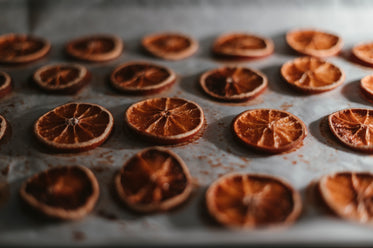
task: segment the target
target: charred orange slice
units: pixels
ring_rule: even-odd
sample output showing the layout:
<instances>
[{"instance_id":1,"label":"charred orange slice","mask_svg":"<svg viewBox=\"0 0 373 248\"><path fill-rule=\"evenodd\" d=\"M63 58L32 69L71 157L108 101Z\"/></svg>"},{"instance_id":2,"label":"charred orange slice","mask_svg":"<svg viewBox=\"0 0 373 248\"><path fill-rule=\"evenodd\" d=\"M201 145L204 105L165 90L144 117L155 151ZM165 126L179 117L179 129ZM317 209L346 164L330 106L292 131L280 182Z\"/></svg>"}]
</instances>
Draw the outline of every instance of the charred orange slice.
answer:
<instances>
[{"instance_id":1,"label":"charred orange slice","mask_svg":"<svg viewBox=\"0 0 373 248\"><path fill-rule=\"evenodd\" d=\"M241 67L222 67L222 68L211 70L206 72L201 76L200 80L200 84L205 93L214 98L219 100L226 101L239 102L251 100L261 94L267 87L268 81L266 76L260 72L253 70L249 68Z\"/></svg>"},{"instance_id":2,"label":"charred orange slice","mask_svg":"<svg viewBox=\"0 0 373 248\"><path fill-rule=\"evenodd\" d=\"M274 45L272 40L251 34L245 33L230 33L219 36L215 41L212 49L214 54L218 55L240 57L256 58L268 56L274 52Z\"/></svg>"},{"instance_id":3,"label":"charred orange slice","mask_svg":"<svg viewBox=\"0 0 373 248\"><path fill-rule=\"evenodd\" d=\"M34 126L34 132L37 138L41 143L54 150L65 152L79 152L92 149L102 144L109 136L112 130L114 121L111 113L106 109L99 105L88 103L67 103L52 110L41 116L36 122Z\"/></svg>"},{"instance_id":4,"label":"charred orange slice","mask_svg":"<svg viewBox=\"0 0 373 248\"><path fill-rule=\"evenodd\" d=\"M333 56L339 53L343 47L343 43L342 38L338 36L333 34L321 31L315 30L310 29L310 30L304 29L306 30L294 30L287 33L286 38L288 44L291 48L300 53L303 54L316 57L326 57Z\"/></svg>"},{"instance_id":5,"label":"charred orange slice","mask_svg":"<svg viewBox=\"0 0 373 248\"><path fill-rule=\"evenodd\" d=\"M62 166L49 169L33 176L26 180L22 185L20 189L20 196L32 208L49 217L60 219L73 220L82 218L90 212L94 207L98 199L99 193L99 186L96 178L92 172L87 168L80 166Z\"/></svg>"},{"instance_id":6,"label":"charred orange slice","mask_svg":"<svg viewBox=\"0 0 373 248\"><path fill-rule=\"evenodd\" d=\"M373 153L373 110L360 108L351 108L342 110L329 115L328 119L330 128L335 137L341 142L350 148L354 149L359 151Z\"/></svg>"},{"instance_id":7,"label":"charred orange slice","mask_svg":"<svg viewBox=\"0 0 373 248\"><path fill-rule=\"evenodd\" d=\"M373 66L373 42L368 42L370 43L365 43L359 44L353 47L352 52L353 56L359 60L359 61L369 65L372 66Z\"/></svg>"},{"instance_id":8,"label":"charred orange slice","mask_svg":"<svg viewBox=\"0 0 373 248\"><path fill-rule=\"evenodd\" d=\"M373 174L366 172L339 172L334 174L323 176L319 182L319 190L323 200L334 213L342 218L363 223L373 223L373 208L372 204L373 192Z\"/></svg>"},{"instance_id":9,"label":"charred orange slice","mask_svg":"<svg viewBox=\"0 0 373 248\"><path fill-rule=\"evenodd\" d=\"M211 216L222 225L234 228L253 228L283 225L288 225L292 223L299 217L302 207L302 202L299 193L290 185L284 181L268 175L252 174L240 174L236 173L223 176L214 182L208 189L206 195L206 200L207 208Z\"/></svg>"},{"instance_id":10,"label":"charred orange slice","mask_svg":"<svg viewBox=\"0 0 373 248\"><path fill-rule=\"evenodd\" d=\"M205 122L203 110L199 105L191 101L179 98L154 98L138 102L130 106L125 113L125 122L129 128L131 130L145 139L160 144L175 144L189 141L198 134L203 128Z\"/></svg>"},{"instance_id":11,"label":"charred orange slice","mask_svg":"<svg viewBox=\"0 0 373 248\"><path fill-rule=\"evenodd\" d=\"M126 63L116 68L112 73L110 79L111 85L116 89L120 91L125 93L138 94L151 94L158 93L169 88L175 83L176 79L176 74L168 68L161 66L145 62L132 62L130 63Z\"/></svg>"},{"instance_id":12,"label":"charred orange slice","mask_svg":"<svg viewBox=\"0 0 373 248\"><path fill-rule=\"evenodd\" d=\"M12 90L12 80L8 73L0 71L0 98L4 97L9 94Z\"/></svg>"},{"instance_id":13,"label":"charred orange slice","mask_svg":"<svg viewBox=\"0 0 373 248\"><path fill-rule=\"evenodd\" d=\"M288 84L297 90L307 93L312 94L316 93L320 93L331 90L339 86L344 82L345 76L344 72L341 69L334 65L321 59L316 58L312 57L300 57L302 58L297 58L284 64L281 69L282 76Z\"/></svg>"},{"instance_id":14,"label":"charred orange slice","mask_svg":"<svg viewBox=\"0 0 373 248\"><path fill-rule=\"evenodd\" d=\"M33 81L42 89L48 92L55 93L59 93L72 94L78 91L88 83L90 78L90 74L87 69L83 66L76 64L57 64L53 65L47 65L40 68L34 73L33 77Z\"/></svg>"},{"instance_id":15,"label":"charred orange slice","mask_svg":"<svg viewBox=\"0 0 373 248\"><path fill-rule=\"evenodd\" d=\"M307 130L305 124L297 117L290 113L283 111L272 109L255 109L251 110L248 110L238 115L233 121L232 127L234 135L244 144L253 149L270 153L279 153L291 150L291 149L299 147L307 134Z\"/></svg>"},{"instance_id":16,"label":"charred orange slice","mask_svg":"<svg viewBox=\"0 0 373 248\"><path fill-rule=\"evenodd\" d=\"M0 116L0 140L2 140L6 135L8 133L9 127L8 121L1 115Z\"/></svg>"},{"instance_id":17,"label":"charred orange slice","mask_svg":"<svg viewBox=\"0 0 373 248\"><path fill-rule=\"evenodd\" d=\"M115 186L119 197L127 206L136 211L143 212L166 211L180 204L186 200L191 193L193 188L189 171L187 167L180 157L169 150L157 147L153 147L141 151L125 163L115 178Z\"/></svg>"},{"instance_id":18,"label":"charred orange slice","mask_svg":"<svg viewBox=\"0 0 373 248\"><path fill-rule=\"evenodd\" d=\"M86 61L97 62L102 62L109 61L115 59L120 56L123 50L123 44L122 39L114 35L103 35L92 35L78 38L71 41L66 45L66 52L71 56L77 59Z\"/></svg>"},{"instance_id":19,"label":"charred orange slice","mask_svg":"<svg viewBox=\"0 0 373 248\"><path fill-rule=\"evenodd\" d=\"M190 37L184 34L178 33L157 33L144 37L142 41L142 45L146 51L157 57L168 60L181 60L191 56L197 51L199 46L197 41Z\"/></svg>"},{"instance_id":20,"label":"charred orange slice","mask_svg":"<svg viewBox=\"0 0 373 248\"><path fill-rule=\"evenodd\" d=\"M362 92L369 100L373 100L373 75L368 75L361 79L360 83L360 87Z\"/></svg>"},{"instance_id":21,"label":"charred orange slice","mask_svg":"<svg viewBox=\"0 0 373 248\"><path fill-rule=\"evenodd\" d=\"M48 41L42 38L19 34L6 34L0 36L0 63L27 63L32 62L41 58L45 56L50 51L51 45Z\"/></svg>"}]
</instances>

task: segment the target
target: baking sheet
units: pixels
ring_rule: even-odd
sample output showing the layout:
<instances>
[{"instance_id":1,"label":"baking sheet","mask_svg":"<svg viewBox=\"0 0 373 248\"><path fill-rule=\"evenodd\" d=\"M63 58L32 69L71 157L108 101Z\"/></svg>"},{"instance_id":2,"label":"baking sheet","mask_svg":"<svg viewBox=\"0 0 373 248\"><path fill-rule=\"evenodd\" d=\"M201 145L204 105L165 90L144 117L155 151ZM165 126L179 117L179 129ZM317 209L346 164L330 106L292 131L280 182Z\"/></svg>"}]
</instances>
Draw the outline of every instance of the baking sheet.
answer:
<instances>
[{"instance_id":1,"label":"baking sheet","mask_svg":"<svg viewBox=\"0 0 373 248\"><path fill-rule=\"evenodd\" d=\"M36 63L15 67L0 66L13 77L15 88L12 95L0 101L0 112L10 121L12 128L11 140L0 146L0 244L27 245L103 245L224 244L317 244L364 245L373 243L372 227L357 225L325 215L305 199L305 190L310 181L330 172L345 170L362 170L373 171L372 156L353 152L330 139L326 130L320 129L320 123L330 113L347 107L373 107L359 93L358 80L373 70L353 64L347 60L349 48L357 42L372 40L371 25L373 21L373 1L254 1L184 0L177 1L157 0L137 1L0 1L0 33L23 32L41 36L51 40L53 47L48 57ZM106 78L117 64L134 60L145 60L168 66L178 74L179 80L172 89L157 96L176 96L192 100L200 104L205 112L208 126L202 138L188 145L171 149L183 158L189 167L192 175L200 184L188 202L172 212L148 215L136 215L114 201L110 189L113 175L125 160L150 144L138 140L123 129L123 114L128 105L145 98L122 95L109 88ZM304 198L305 211L293 227L283 230L269 230L233 232L213 225L206 216L203 205L204 192L209 184L221 175L230 172L245 172L266 173L285 178L301 192ZM273 38L275 45L275 54L265 59L241 63L264 72L269 78L269 89L257 99L245 105L231 105L218 103L205 96L198 87L197 83L200 73L226 63L212 59L209 51L211 43L217 35L229 31L248 31ZM57 222L38 219L28 213L22 206L18 196L19 185L28 177L51 166L81 164L93 169L100 183L101 195L95 210L83 220L74 222ZM287 30L301 27L315 27L334 32L342 36L345 42L344 52L339 56L328 59L345 70L346 80L342 86L330 92L309 96L301 95L287 88L280 77L279 70L283 63L297 56L285 44L284 35ZM51 154L35 142L31 128L34 121L42 114L59 105L71 101L82 101L96 103L108 108L115 116L115 131L105 144L94 150L79 154ZM121 36L125 43L125 52L118 60L103 64L81 63L87 66L93 75L92 83L76 96L48 95L35 88L28 80L33 71L44 64L66 61L62 51L64 43L71 38L92 33L112 33ZM273 108L286 110L300 117L308 127L309 134L301 148L294 152L272 156L254 153L234 142L228 126L234 116L243 111L251 108ZM183 61L168 62L151 57L143 53L139 47L141 36L152 32L165 30L185 32L198 39L201 47L196 55Z\"/></svg>"}]
</instances>

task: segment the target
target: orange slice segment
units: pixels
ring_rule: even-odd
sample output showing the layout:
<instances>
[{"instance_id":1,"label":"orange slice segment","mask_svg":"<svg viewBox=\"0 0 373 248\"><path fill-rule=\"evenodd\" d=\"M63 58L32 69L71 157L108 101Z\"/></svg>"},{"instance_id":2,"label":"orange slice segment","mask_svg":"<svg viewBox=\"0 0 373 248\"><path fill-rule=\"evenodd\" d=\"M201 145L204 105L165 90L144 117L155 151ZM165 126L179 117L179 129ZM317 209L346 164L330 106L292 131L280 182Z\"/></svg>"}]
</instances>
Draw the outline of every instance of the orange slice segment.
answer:
<instances>
[{"instance_id":1,"label":"orange slice segment","mask_svg":"<svg viewBox=\"0 0 373 248\"><path fill-rule=\"evenodd\" d=\"M360 83L360 87L362 92L369 100L373 100L373 75L368 75L361 79Z\"/></svg>"},{"instance_id":2,"label":"orange slice segment","mask_svg":"<svg viewBox=\"0 0 373 248\"><path fill-rule=\"evenodd\" d=\"M37 37L19 34L6 34L0 36L0 63L26 63L34 61L39 59L45 56L49 51L51 47L50 43L47 40Z\"/></svg>"},{"instance_id":3,"label":"orange slice segment","mask_svg":"<svg viewBox=\"0 0 373 248\"><path fill-rule=\"evenodd\" d=\"M372 201L373 191L373 174L366 172L341 172L330 175L327 175L322 177L319 182L319 189L323 200L334 213L342 218L363 223L369 223L373 222L373 205Z\"/></svg>"},{"instance_id":4,"label":"orange slice segment","mask_svg":"<svg viewBox=\"0 0 373 248\"><path fill-rule=\"evenodd\" d=\"M46 170L31 177L23 183L20 189L20 195L23 200L34 209L47 216L60 219L74 220L82 218L93 209L97 201L99 194L99 186L96 178L92 172L87 168L80 166L63 166Z\"/></svg>"},{"instance_id":5,"label":"orange slice segment","mask_svg":"<svg viewBox=\"0 0 373 248\"><path fill-rule=\"evenodd\" d=\"M217 55L229 56L246 57L253 58L264 57L269 55L273 53L274 49L274 45L272 40L251 34L243 33L230 33L219 36L214 43L212 48L213 52Z\"/></svg>"},{"instance_id":6,"label":"orange slice segment","mask_svg":"<svg viewBox=\"0 0 373 248\"><path fill-rule=\"evenodd\" d=\"M302 58L297 58L284 64L281 69L281 75L286 81L291 86L300 91L311 94L315 93L319 93L331 90L337 87L343 83L345 78L345 74L341 69L334 65L330 63L320 59L312 57L300 57Z\"/></svg>"},{"instance_id":7,"label":"orange slice segment","mask_svg":"<svg viewBox=\"0 0 373 248\"><path fill-rule=\"evenodd\" d=\"M4 97L9 94L12 90L12 80L8 73L0 71L0 98Z\"/></svg>"},{"instance_id":8,"label":"orange slice segment","mask_svg":"<svg viewBox=\"0 0 373 248\"><path fill-rule=\"evenodd\" d=\"M353 47L352 52L353 56L358 59L362 62L370 65L371 67L373 64L373 42L368 42L370 43L365 43L359 44Z\"/></svg>"},{"instance_id":9,"label":"orange slice segment","mask_svg":"<svg viewBox=\"0 0 373 248\"><path fill-rule=\"evenodd\" d=\"M34 73L33 77L33 81L42 89L48 92L57 93L75 93L85 86L89 81L90 75L87 69L83 66L76 64L57 64L53 65L47 65L40 68Z\"/></svg>"},{"instance_id":10,"label":"orange slice segment","mask_svg":"<svg viewBox=\"0 0 373 248\"><path fill-rule=\"evenodd\" d=\"M0 140L1 140L5 137L8 132L9 126L8 122L1 114L0 116Z\"/></svg>"},{"instance_id":11,"label":"orange slice segment","mask_svg":"<svg viewBox=\"0 0 373 248\"><path fill-rule=\"evenodd\" d=\"M241 67L224 67L222 68L216 69L208 71L203 74L200 79L200 84L202 88L207 94L216 99L224 101L247 101L252 99L261 94L266 88L268 83L267 77L263 74L257 71L253 70L249 68Z\"/></svg>"},{"instance_id":12,"label":"orange slice segment","mask_svg":"<svg viewBox=\"0 0 373 248\"><path fill-rule=\"evenodd\" d=\"M184 34L178 33L157 33L144 37L142 41L142 45L148 52L157 57L169 60L179 60L184 59L191 56L197 51L199 46L197 41L190 37Z\"/></svg>"},{"instance_id":13,"label":"orange slice segment","mask_svg":"<svg viewBox=\"0 0 373 248\"><path fill-rule=\"evenodd\" d=\"M116 177L115 182L116 189L121 200L134 211L145 212L164 211L172 208L180 204L186 200L192 191L191 177L188 168L179 156L169 150L157 147L153 147L141 151L125 163Z\"/></svg>"},{"instance_id":14,"label":"orange slice segment","mask_svg":"<svg viewBox=\"0 0 373 248\"><path fill-rule=\"evenodd\" d=\"M102 62L111 60L115 59L120 56L123 50L123 43L120 37L113 35L103 35L92 35L78 38L71 41L66 45L66 52L71 56L77 59L82 60L94 62Z\"/></svg>"},{"instance_id":15,"label":"orange slice segment","mask_svg":"<svg viewBox=\"0 0 373 248\"><path fill-rule=\"evenodd\" d=\"M248 110L238 115L233 121L232 127L234 135L242 142L249 147L257 150L272 153L278 153L287 151L300 146L307 133L306 125L297 117L290 113L283 111L272 109L255 109L253 110Z\"/></svg>"},{"instance_id":16,"label":"orange slice segment","mask_svg":"<svg viewBox=\"0 0 373 248\"><path fill-rule=\"evenodd\" d=\"M203 110L199 105L191 101L179 98L154 98L138 102L130 106L125 113L125 122L130 129L140 136L147 140L161 144L175 144L189 141L198 134L199 134L205 123Z\"/></svg>"},{"instance_id":17,"label":"orange slice segment","mask_svg":"<svg viewBox=\"0 0 373 248\"><path fill-rule=\"evenodd\" d=\"M130 63L126 63L116 68L112 73L110 79L111 85L116 89L122 92L136 94L151 94L158 93L170 87L175 83L176 79L176 74L168 68L161 66L145 62L134 62Z\"/></svg>"},{"instance_id":18,"label":"orange slice segment","mask_svg":"<svg viewBox=\"0 0 373 248\"><path fill-rule=\"evenodd\" d=\"M206 202L209 213L213 217L221 224L229 227L238 228L251 228L264 227L276 225L288 225L292 223L297 219L301 212L302 206L301 198L298 192L294 190L292 186L280 179L268 175L250 174L237 174L225 175L216 181L208 188L206 195Z\"/></svg>"},{"instance_id":19,"label":"orange slice segment","mask_svg":"<svg viewBox=\"0 0 373 248\"><path fill-rule=\"evenodd\" d=\"M108 137L112 130L114 121L111 113L106 109L99 105L87 103L67 103L69 104L62 105L48 112L40 117L36 122L34 126L34 133L39 141L48 147L58 151L69 152L80 152L95 148L103 143Z\"/></svg>"},{"instance_id":20,"label":"orange slice segment","mask_svg":"<svg viewBox=\"0 0 373 248\"><path fill-rule=\"evenodd\" d=\"M372 153L373 151L373 110L360 108L350 109L346 109L336 112L328 116L329 125L330 129L337 139L347 146L355 150Z\"/></svg>"},{"instance_id":21,"label":"orange slice segment","mask_svg":"<svg viewBox=\"0 0 373 248\"><path fill-rule=\"evenodd\" d=\"M288 44L291 48L300 53L311 56L320 57L326 57L333 56L339 53L343 47L343 43L342 39L338 36L333 34L321 31L315 30L309 30L294 30L287 33L286 38Z\"/></svg>"}]
</instances>

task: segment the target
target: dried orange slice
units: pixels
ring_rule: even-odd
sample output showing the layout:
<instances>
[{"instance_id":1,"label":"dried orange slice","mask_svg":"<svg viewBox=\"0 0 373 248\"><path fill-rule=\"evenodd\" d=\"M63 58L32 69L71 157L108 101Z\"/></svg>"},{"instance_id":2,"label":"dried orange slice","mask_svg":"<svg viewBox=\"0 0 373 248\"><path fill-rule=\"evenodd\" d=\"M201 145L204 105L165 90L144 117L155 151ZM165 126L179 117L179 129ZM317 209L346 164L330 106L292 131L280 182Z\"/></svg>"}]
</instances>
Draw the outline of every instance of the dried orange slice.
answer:
<instances>
[{"instance_id":1,"label":"dried orange slice","mask_svg":"<svg viewBox=\"0 0 373 248\"><path fill-rule=\"evenodd\" d=\"M278 178L267 175L253 174L237 174L229 174L222 177L215 181L208 189L206 193L206 200L207 208L211 216L215 218L220 224L230 227L237 228L253 228L280 225L288 225L292 223L299 217L302 207L302 203L300 195L293 187L284 181Z\"/></svg>"},{"instance_id":2,"label":"dried orange slice","mask_svg":"<svg viewBox=\"0 0 373 248\"><path fill-rule=\"evenodd\" d=\"M78 152L92 149L102 144L108 137L112 130L114 121L111 113L106 109L99 105L88 103L68 103L55 108L40 117L36 122L34 126L34 132L38 140L46 146L58 151L71 152Z\"/></svg>"},{"instance_id":3,"label":"dried orange slice","mask_svg":"<svg viewBox=\"0 0 373 248\"><path fill-rule=\"evenodd\" d=\"M373 204L372 200L373 192L373 174L366 172L339 172L334 174L323 176L319 182L319 189L322 199L335 214L345 219L346 219L363 223L373 223Z\"/></svg>"},{"instance_id":4,"label":"dried orange slice","mask_svg":"<svg viewBox=\"0 0 373 248\"><path fill-rule=\"evenodd\" d=\"M0 116L0 140L2 140L6 135L8 133L9 127L8 121L1 115Z\"/></svg>"},{"instance_id":5,"label":"dried orange slice","mask_svg":"<svg viewBox=\"0 0 373 248\"><path fill-rule=\"evenodd\" d=\"M360 108L352 108L341 110L329 115L328 120L330 129L337 139L347 146L355 150L372 153L373 151L373 110Z\"/></svg>"},{"instance_id":6,"label":"dried orange slice","mask_svg":"<svg viewBox=\"0 0 373 248\"><path fill-rule=\"evenodd\" d=\"M307 134L307 130L305 125L299 118L288 112L272 109L255 109L253 110L248 110L238 115L233 121L232 127L234 135L247 146L256 150L272 153L278 153L287 151L297 147L300 145Z\"/></svg>"},{"instance_id":7,"label":"dried orange slice","mask_svg":"<svg viewBox=\"0 0 373 248\"><path fill-rule=\"evenodd\" d=\"M88 83L90 78L90 74L87 69L83 66L76 64L68 64L60 63L62 64L48 65L44 66L40 68L34 73L33 77L33 81L42 89L48 92L59 93L75 93L78 91Z\"/></svg>"},{"instance_id":8,"label":"dried orange slice","mask_svg":"<svg viewBox=\"0 0 373 248\"><path fill-rule=\"evenodd\" d=\"M255 58L268 56L274 52L274 45L272 40L251 34L245 33L229 33L219 36L215 41L212 49L214 54L218 55L242 57Z\"/></svg>"},{"instance_id":9,"label":"dried orange slice","mask_svg":"<svg viewBox=\"0 0 373 248\"><path fill-rule=\"evenodd\" d=\"M365 43L359 44L353 47L352 52L353 56L358 59L358 60L371 66L373 66L373 42L368 42L370 43Z\"/></svg>"},{"instance_id":10,"label":"dried orange slice","mask_svg":"<svg viewBox=\"0 0 373 248\"><path fill-rule=\"evenodd\" d=\"M310 30L304 29L306 30L295 30L291 31L286 34L286 39L289 46L296 51L302 54L318 57L326 57L333 56L339 53L343 47L343 43L342 39L338 36L333 34L321 31L315 30L310 29Z\"/></svg>"},{"instance_id":11,"label":"dried orange slice","mask_svg":"<svg viewBox=\"0 0 373 248\"><path fill-rule=\"evenodd\" d=\"M179 98L154 98L138 102L130 106L125 113L125 122L130 129L140 136L147 140L161 144L175 144L185 142L190 140L198 134L199 134L203 127L205 122L203 110L199 105L191 101Z\"/></svg>"},{"instance_id":12,"label":"dried orange slice","mask_svg":"<svg viewBox=\"0 0 373 248\"><path fill-rule=\"evenodd\" d=\"M93 173L89 169L82 166L61 166L46 170L31 177L24 182L20 189L20 195L23 200L34 209L47 216L54 218L70 220L80 219L90 212L94 207L98 199L99 193L99 186L96 178Z\"/></svg>"},{"instance_id":13,"label":"dried orange slice","mask_svg":"<svg viewBox=\"0 0 373 248\"><path fill-rule=\"evenodd\" d=\"M373 100L373 75L368 75L361 79L360 83L360 87L362 92L369 100Z\"/></svg>"},{"instance_id":14,"label":"dried orange slice","mask_svg":"<svg viewBox=\"0 0 373 248\"><path fill-rule=\"evenodd\" d=\"M207 94L216 99L224 101L246 101L250 100L254 98L263 92L267 87L267 77L262 73L249 68L243 67L222 67L222 68L211 70L206 72L201 76L200 80L200 84L202 88Z\"/></svg>"},{"instance_id":15,"label":"dried orange slice","mask_svg":"<svg viewBox=\"0 0 373 248\"><path fill-rule=\"evenodd\" d=\"M9 94L12 90L12 80L8 73L0 71L0 98L1 98Z\"/></svg>"},{"instance_id":16,"label":"dried orange slice","mask_svg":"<svg viewBox=\"0 0 373 248\"><path fill-rule=\"evenodd\" d=\"M127 206L136 211L143 212L163 211L168 210L180 204L186 200L192 191L192 180L188 168L179 156L169 150L158 147L153 147L144 150L138 153L125 163L115 178L115 187L120 198Z\"/></svg>"},{"instance_id":17,"label":"dried orange slice","mask_svg":"<svg viewBox=\"0 0 373 248\"><path fill-rule=\"evenodd\" d=\"M46 40L41 38L27 35L17 34L6 34L0 36L0 63L26 63L34 61L39 59L45 56L49 52L51 47L50 43Z\"/></svg>"},{"instance_id":18,"label":"dried orange slice","mask_svg":"<svg viewBox=\"0 0 373 248\"><path fill-rule=\"evenodd\" d=\"M95 35L87 36L72 40L66 46L66 52L71 56L77 59L82 60L94 62L102 62L112 60L120 56L123 50L123 43L120 37L113 35Z\"/></svg>"},{"instance_id":19,"label":"dried orange slice","mask_svg":"<svg viewBox=\"0 0 373 248\"><path fill-rule=\"evenodd\" d=\"M331 63L324 61L324 60L312 57L300 57L302 58L297 58L284 64L281 69L281 75L286 81L291 86L300 91L311 94L315 93L319 93L331 90L337 87L343 83L345 78L344 72L339 68Z\"/></svg>"},{"instance_id":20,"label":"dried orange slice","mask_svg":"<svg viewBox=\"0 0 373 248\"><path fill-rule=\"evenodd\" d=\"M144 62L132 62L130 63L126 63L121 65L114 70L111 75L110 80L111 83L114 88L122 92L136 94L149 94L158 93L170 87L175 83L176 79L176 74L168 68L150 63Z\"/></svg>"},{"instance_id":21,"label":"dried orange slice","mask_svg":"<svg viewBox=\"0 0 373 248\"><path fill-rule=\"evenodd\" d=\"M184 34L178 33L158 33L150 35L143 38L142 43L142 47L154 56L168 60L181 60L191 56L197 51L199 46L197 41L190 37Z\"/></svg>"}]
</instances>

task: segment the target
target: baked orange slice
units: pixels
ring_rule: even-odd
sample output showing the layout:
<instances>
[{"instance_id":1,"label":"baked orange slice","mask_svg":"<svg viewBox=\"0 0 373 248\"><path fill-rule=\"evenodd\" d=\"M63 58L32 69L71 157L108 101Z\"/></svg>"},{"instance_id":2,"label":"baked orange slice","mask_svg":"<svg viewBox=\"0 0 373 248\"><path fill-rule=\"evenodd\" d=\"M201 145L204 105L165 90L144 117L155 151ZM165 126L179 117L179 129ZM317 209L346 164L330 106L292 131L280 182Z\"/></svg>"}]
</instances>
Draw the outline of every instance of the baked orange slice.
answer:
<instances>
[{"instance_id":1,"label":"baked orange slice","mask_svg":"<svg viewBox=\"0 0 373 248\"><path fill-rule=\"evenodd\" d=\"M25 202L35 210L49 217L60 219L70 220L81 219L93 209L99 197L99 186L97 180L92 171L85 167L81 166L61 166L46 170L31 177L24 182L20 189L20 196Z\"/></svg>"},{"instance_id":2,"label":"baked orange slice","mask_svg":"<svg viewBox=\"0 0 373 248\"><path fill-rule=\"evenodd\" d=\"M352 48L352 55L361 62L368 65L373 66L373 42L369 42L367 43L362 43L357 45Z\"/></svg>"},{"instance_id":3,"label":"baked orange slice","mask_svg":"<svg viewBox=\"0 0 373 248\"><path fill-rule=\"evenodd\" d=\"M92 149L102 144L109 136L112 130L114 121L112 114L106 109L99 105L88 103L67 103L52 110L41 116L36 122L34 126L34 132L37 138L41 143L54 150L65 152L79 152Z\"/></svg>"},{"instance_id":4,"label":"baked orange slice","mask_svg":"<svg viewBox=\"0 0 373 248\"><path fill-rule=\"evenodd\" d=\"M176 154L169 150L158 147L152 147L139 152L125 163L115 178L115 186L119 197L127 206L136 211L141 212L146 212L163 211L168 210L184 202L190 195L193 189L191 176L187 167L181 158Z\"/></svg>"},{"instance_id":5,"label":"baked orange slice","mask_svg":"<svg viewBox=\"0 0 373 248\"><path fill-rule=\"evenodd\" d=\"M50 42L42 38L27 35L19 34L6 34L0 36L0 63L11 63L9 64L18 63L27 63L35 61L45 56L50 50L51 46Z\"/></svg>"},{"instance_id":6,"label":"baked orange slice","mask_svg":"<svg viewBox=\"0 0 373 248\"><path fill-rule=\"evenodd\" d=\"M203 74L200 79L200 84L205 93L214 98L218 100L224 101L241 102L250 100L256 97L262 93L267 87L268 83L267 77L262 73L249 68L243 67L224 67L208 71Z\"/></svg>"},{"instance_id":7,"label":"baked orange slice","mask_svg":"<svg viewBox=\"0 0 373 248\"><path fill-rule=\"evenodd\" d=\"M309 29L305 29L301 30L295 30L291 31L286 34L286 40L289 46L296 51L302 54L317 57L327 57L337 55L341 50L343 46L343 42L341 38L337 35L317 30Z\"/></svg>"},{"instance_id":8,"label":"baked orange slice","mask_svg":"<svg viewBox=\"0 0 373 248\"><path fill-rule=\"evenodd\" d=\"M289 225L295 221L300 215L302 207L302 203L300 195L290 184L278 178L269 175L251 174L241 174L238 173L226 175L213 182L206 192L206 202L207 208L211 216L219 223L225 226L236 228L253 228L284 225Z\"/></svg>"},{"instance_id":9,"label":"baked orange slice","mask_svg":"<svg viewBox=\"0 0 373 248\"><path fill-rule=\"evenodd\" d=\"M362 92L368 99L369 100L373 100L373 75L368 75L361 79L360 83L360 87Z\"/></svg>"},{"instance_id":10,"label":"baked orange slice","mask_svg":"<svg viewBox=\"0 0 373 248\"><path fill-rule=\"evenodd\" d=\"M272 40L270 39L246 33L229 33L219 36L214 42L212 50L215 55L239 57L255 58L264 57L271 55L274 51L274 45Z\"/></svg>"},{"instance_id":11,"label":"baked orange slice","mask_svg":"<svg viewBox=\"0 0 373 248\"><path fill-rule=\"evenodd\" d=\"M361 108L351 108L338 111L334 113L330 114L328 118L329 126L332 132L337 139L348 147L359 151L373 153L373 110Z\"/></svg>"},{"instance_id":12,"label":"baked orange slice","mask_svg":"<svg viewBox=\"0 0 373 248\"><path fill-rule=\"evenodd\" d=\"M373 223L373 211L372 213L373 205L372 199L373 193L373 174L366 172L339 172L334 174L323 176L319 181L319 190L322 198L325 203L336 215L348 220L364 223Z\"/></svg>"},{"instance_id":13,"label":"baked orange slice","mask_svg":"<svg viewBox=\"0 0 373 248\"><path fill-rule=\"evenodd\" d=\"M73 40L67 43L66 48L66 52L71 56L77 59L86 61L95 62L103 62L113 60L120 56L123 50L123 42L120 37L113 35L102 34L98 35L93 35L81 37Z\"/></svg>"},{"instance_id":14,"label":"baked orange slice","mask_svg":"<svg viewBox=\"0 0 373 248\"><path fill-rule=\"evenodd\" d=\"M253 149L270 153L279 153L291 150L291 149L299 147L307 134L307 130L305 124L299 118L288 112L274 109L254 109L245 111L237 116L233 121L232 127L234 135L244 144Z\"/></svg>"},{"instance_id":15,"label":"baked orange slice","mask_svg":"<svg viewBox=\"0 0 373 248\"><path fill-rule=\"evenodd\" d=\"M331 90L339 86L344 82L345 76L344 72L338 67L330 63L318 58L312 57L300 57L286 63L282 66L281 70L281 74L288 84L297 90L307 93L312 94L316 93L320 93Z\"/></svg>"},{"instance_id":16,"label":"baked orange slice","mask_svg":"<svg viewBox=\"0 0 373 248\"><path fill-rule=\"evenodd\" d=\"M9 124L7 120L1 115L0 116L0 140L4 140L3 139L9 132Z\"/></svg>"},{"instance_id":17,"label":"baked orange slice","mask_svg":"<svg viewBox=\"0 0 373 248\"><path fill-rule=\"evenodd\" d=\"M189 141L198 135L203 128L205 121L203 110L199 105L191 101L180 98L154 98L138 102L130 106L125 113L125 122L128 128L146 140L160 144L176 144Z\"/></svg>"},{"instance_id":18,"label":"baked orange slice","mask_svg":"<svg viewBox=\"0 0 373 248\"><path fill-rule=\"evenodd\" d=\"M9 74L5 72L1 72L0 70L0 98L2 98L9 94L12 90L12 80Z\"/></svg>"},{"instance_id":19,"label":"baked orange slice","mask_svg":"<svg viewBox=\"0 0 373 248\"><path fill-rule=\"evenodd\" d=\"M199 46L197 41L191 37L187 35L179 33L158 33L145 36L142 41L142 45L146 51L155 56L163 59L170 60L181 60L191 56L197 51Z\"/></svg>"},{"instance_id":20,"label":"baked orange slice","mask_svg":"<svg viewBox=\"0 0 373 248\"><path fill-rule=\"evenodd\" d=\"M84 66L76 64L68 64L60 63L62 64L47 65L40 68L34 73L33 77L33 81L43 90L53 93L60 93L71 94L75 93L84 87L89 82L90 78L90 74L88 70Z\"/></svg>"},{"instance_id":21,"label":"baked orange slice","mask_svg":"<svg viewBox=\"0 0 373 248\"><path fill-rule=\"evenodd\" d=\"M150 63L144 62L129 62L121 65L114 70L111 75L110 78L111 85L116 89L120 91L125 93L138 94L151 94L158 93L167 89L171 87L176 81L176 74L171 70L165 67L158 65Z\"/></svg>"}]
</instances>

